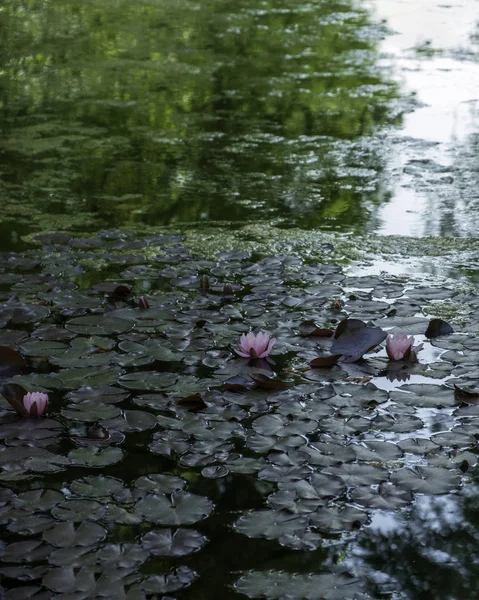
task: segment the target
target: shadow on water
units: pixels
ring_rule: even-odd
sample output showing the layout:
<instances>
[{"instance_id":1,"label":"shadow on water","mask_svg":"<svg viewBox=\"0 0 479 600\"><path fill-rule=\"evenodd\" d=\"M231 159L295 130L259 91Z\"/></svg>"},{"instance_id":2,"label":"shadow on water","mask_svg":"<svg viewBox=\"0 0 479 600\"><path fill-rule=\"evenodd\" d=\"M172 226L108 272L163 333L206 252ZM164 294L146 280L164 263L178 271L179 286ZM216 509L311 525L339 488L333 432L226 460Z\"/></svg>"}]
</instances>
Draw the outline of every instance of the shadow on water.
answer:
<instances>
[{"instance_id":1,"label":"shadow on water","mask_svg":"<svg viewBox=\"0 0 479 600\"><path fill-rule=\"evenodd\" d=\"M402 591L403 597L425 600L433 599L444 600L451 598L464 599L479 599L478 581L479 575L479 539L478 526L479 520L478 469L471 473L471 484L456 494L432 498L425 495L417 501L416 505L393 518L389 516L377 517L362 537L356 550L357 560L356 567L367 571L370 577L375 578L384 591Z\"/></svg>"},{"instance_id":2,"label":"shadow on water","mask_svg":"<svg viewBox=\"0 0 479 600\"><path fill-rule=\"evenodd\" d=\"M21 233L41 229L92 231L103 226L122 226L133 222L163 225L177 222L287 218L304 227L330 226L360 230L374 215L374 206L388 198L381 186L381 141L371 136L399 117L390 102L399 93L385 71L377 66L377 42L384 32L371 21L367 11L350 2L315 1L294 5L283 0L256 2L124 2L21 2L10 0L2 10L1 140L1 181L7 208L2 218L6 226Z\"/></svg>"}]
</instances>

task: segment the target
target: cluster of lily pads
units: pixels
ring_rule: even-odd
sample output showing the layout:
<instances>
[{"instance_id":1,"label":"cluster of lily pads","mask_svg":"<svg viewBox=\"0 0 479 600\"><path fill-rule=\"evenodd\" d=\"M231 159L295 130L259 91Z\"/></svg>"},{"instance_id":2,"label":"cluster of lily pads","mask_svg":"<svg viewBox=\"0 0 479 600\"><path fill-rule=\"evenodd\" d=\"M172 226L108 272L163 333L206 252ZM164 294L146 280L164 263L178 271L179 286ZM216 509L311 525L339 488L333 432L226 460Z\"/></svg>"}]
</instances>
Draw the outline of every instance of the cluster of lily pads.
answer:
<instances>
[{"instance_id":1,"label":"cluster of lily pads","mask_svg":"<svg viewBox=\"0 0 479 600\"><path fill-rule=\"evenodd\" d=\"M206 259L193 257L178 236L159 234L142 237L109 230L94 238L38 235L34 249L0 256L0 302L2 402L0 416L0 519L5 545L1 549L3 586L14 594L29 593L32 598L100 597L110 584L119 598L145 598L182 589L183 596L208 597L207 563L223 574L221 595L280 598L282 588L293 598L313 597L318 588L326 599L375 597L369 575L338 565L335 557L363 535L376 511L395 511L410 506L417 494L448 494L467 482L469 468L477 463L477 332L473 327L477 297L469 292L418 283L413 289L406 277L348 277L339 265L323 264L289 255L256 259L243 252L223 252ZM430 317L432 310L444 297L471 308L467 326ZM306 578L305 553L314 555ZM287 563L275 559L280 546ZM221 538L221 551L212 540ZM416 359L422 343L421 363Z\"/></svg>"},{"instance_id":2,"label":"cluster of lily pads","mask_svg":"<svg viewBox=\"0 0 479 600\"><path fill-rule=\"evenodd\" d=\"M350 353L354 349L353 354L333 354L328 357L321 357L311 361L311 366L331 366L341 358L358 360L365 352L371 351L379 342L386 338L386 350L389 360L417 362L417 354L424 347L423 343L414 347L415 337L400 333L387 335L383 332L379 333L379 328L368 328L366 324L359 320L345 320L340 323L334 332L326 329L313 328L311 335L327 335L331 333L335 340L346 333L346 337L341 339L341 343L333 344L333 351L341 348L343 352L346 347ZM40 392L26 392L20 387L13 388L5 386L3 390L3 395L20 416L41 417L45 411L49 400L48 394ZM267 358L270 354L277 340L264 331L255 334L251 332L242 335L239 342L234 350L239 356L253 360ZM432 337L431 330L435 328L445 333L452 333L452 327L447 323L439 319L434 319L429 326L427 333ZM0 347L0 351L7 355L11 362L14 354L14 363L18 365L23 360L20 355L16 356L12 349ZM148 301L142 296L138 303L140 309L145 309L149 307ZM115 297L119 296L127 286L118 286L114 292ZM374 342L371 336L371 332L377 335ZM302 323L303 329L311 323ZM24 394L20 401L18 395Z\"/></svg>"}]
</instances>

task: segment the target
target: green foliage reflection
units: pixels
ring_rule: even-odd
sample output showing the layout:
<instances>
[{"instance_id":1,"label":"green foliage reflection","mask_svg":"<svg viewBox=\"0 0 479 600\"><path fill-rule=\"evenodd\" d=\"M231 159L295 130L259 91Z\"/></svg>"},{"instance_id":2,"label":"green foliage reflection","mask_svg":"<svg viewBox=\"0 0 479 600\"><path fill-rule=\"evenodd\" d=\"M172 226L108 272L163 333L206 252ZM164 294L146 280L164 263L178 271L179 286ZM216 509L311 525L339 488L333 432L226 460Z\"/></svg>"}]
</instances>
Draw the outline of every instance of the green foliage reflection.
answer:
<instances>
[{"instance_id":1,"label":"green foliage reflection","mask_svg":"<svg viewBox=\"0 0 479 600\"><path fill-rule=\"evenodd\" d=\"M378 68L375 44L380 31L373 27L367 12L346 1L315 0L302 4L278 0L242 2L207 0L197 3L176 0L154 1L6 0L1 13L0 115L2 131L0 184L8 200L4 220L24 226L85 230L137 222L167 224L175 221L265 219L275 216L291 217L310 227L332 223L347 227L363 225L370 218L366 204L382 202L379 186L382 159L378 145L370 135L393 118L388 106L397 91Z\"/></svg>"}]
</instances>

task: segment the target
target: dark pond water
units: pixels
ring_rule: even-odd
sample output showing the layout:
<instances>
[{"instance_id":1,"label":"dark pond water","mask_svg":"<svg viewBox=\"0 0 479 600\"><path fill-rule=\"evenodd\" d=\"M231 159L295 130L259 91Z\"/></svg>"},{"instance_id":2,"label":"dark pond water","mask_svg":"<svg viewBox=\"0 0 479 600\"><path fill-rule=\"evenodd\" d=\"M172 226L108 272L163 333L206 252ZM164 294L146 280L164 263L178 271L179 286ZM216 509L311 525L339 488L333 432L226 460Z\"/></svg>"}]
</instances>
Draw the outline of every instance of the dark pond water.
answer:
<instances>
[{"instance_id":1,"label":"dark pond water","mask_svg":"<svg viewBox=\"0 0 479 600\"><path fill-rule=\"evenodd\" d=\"M0 383L50 393L46 419L18 418L4 398L0 398L0 598L162 600L266 598L272 600L479 599L478 347L478 145L477 108L479 84L477 4L377 0L373 2L212 0L108 1L5 0L0 7ZM424 344L417 363L388 361L383 343L358 361L311 369L310 362L330 346L330 340L305 335L304 320L332 328L345 317L365 320L390 333L408 333ZM268 330L277 339L270 362L247 362L232 351L242 332ZM455 333L428 340L424 335L431 316L451 320ZM120 283L132 291L121 298L114 291Z\"/></svg>"}]
</instances>

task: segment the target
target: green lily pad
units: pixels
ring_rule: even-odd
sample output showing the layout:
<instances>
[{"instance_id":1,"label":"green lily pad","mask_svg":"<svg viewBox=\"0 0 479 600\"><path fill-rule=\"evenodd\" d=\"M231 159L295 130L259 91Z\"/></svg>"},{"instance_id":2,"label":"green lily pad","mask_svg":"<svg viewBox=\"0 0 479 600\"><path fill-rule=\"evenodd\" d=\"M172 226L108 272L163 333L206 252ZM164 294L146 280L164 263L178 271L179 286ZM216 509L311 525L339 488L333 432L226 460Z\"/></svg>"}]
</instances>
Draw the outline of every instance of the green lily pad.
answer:
<instances>
[{"instance_id":1,"label":"green lily pad","mask_svg":"<svg viewBox=\"0 0 479 600\"><path fill-rule=\"evenodd\" d=\"M156 530L152 530L145 534L141 539L141 545L153 555L168 556L183 556L199 551L206 541L206 538L194 530L181 528L174 531L170 529Z\"/></svg>"},{"instance_id":2,"label":"green lily pad","mask_svg":"<svg viewBox=\"0 0 479 600\"><path fill-rule=\"evenodd\" d=\"M69 486L72 493L80 497L87 498L104 498L122 496L125 490L124 483L118 479L101 475L96 476L92 475L84 478L73 481Z\"/></svg>"},{"instance_id":3,"label":"green lily pad","mask_svg":"<svg viewBox=\"0 0 479 600\"><path fill-rule=\"evenodd\" d=\"M119 448L113 447L100 448L96 447L86 447L84 448L80 448L70 451L68 458L70 459L71 463L77 466L92 467L103 467L115 464L122 460L124 455L123 451Z\"/></svg>"},{"instance_id":4,"label":"green lily pad","mask_svg":"<svg viewBox=\"0 0 479 600\"><path fill-rule=\"evenodd\" d=\"M101 526L95 523L87 521L83 521L76 529L72 521L66 521L57 524L43 534L43 539L51 545L64 548L74 546L83 546L91 548L106 537L107 531Z\"/></svg>"},{"instance_id":5,"label":"green lily pad","mask_svg":"<svg viewBox=\"0 0 479 600\"><path fill-rule=\"evenodd\" d=\"M413 406L425 408L433 408L450 407L458 404L457 398L455 399L453 391L449 388L445 386L426 384L405 384L390 393L390 399L395 402L408 406Z\"/></svg>"},{"instance_id":6,"label":"green lily pad","mask_svg":"<svg viewBox=\"0 0 479 600\"><path fill-rule=\"evenodd\" d=\"M69 408L62 409L61 413L64 418L75 421L94 422L101 419L113 419L117 417L121 414L121 410L117 406L93 402L79 402Z\"/></svg>"},{"instance_id":7,"label":"green lily pad","mask_svg":"<svg viewBox=\"0 0 479 600\"><path fill-rule=\"evenodd\" d=\"M308 530L309 522L306 516L302 515L296 515L285 512L274 510L256 510L248 513L240 517L234 524L235 530L251 538L262 537L269 539L279 539L285 535L302 535Z\"/></svg>"},{"instance_id":8,"label":"green lily pad","mask_svg":"<svg viewBox=\"0 0 479 600\"><path fill-rule=\"evenodd\" d=\"M360 579L347 574L324 573L318 574L292 574L281 571L252 571L239 578L235 585L237 591L251 598L267 598L273 600L313 600L321 598L321 600L366 600L365 583Z\"/></svg>"},{"instance_id":9,"label":"green lily pad","mask_svg":"<svg viewBox=\"0 0 479 600\"><path fill-rule=\"evenodd\" d=\"M135 480L133 485L139 490L146 493L159 494L169 494L181 490L185 487L186 483L184 479L175 476L162 474L152 474L148 475L142 476Z\"/></svg>"},{"instance_id":10,"label":"green lily pad","mask_svg":"<svg viewBox=\"0 0 479 600\"><path fill-rule=\"evenodd\" d=\"M139 431L143 431L154 428L157 424L157 420L155 416L145 411L129 410L124 410L121 416L103 421L102 425L108 429L113 429L118 430L124 433Z\"/></svg>"},{"instance_id":11,"label":"green lily pad","mask_svg":"<svg viewBox=\"0 0 479 600\"><path fill-rule=\"evenodd\" d=\"M212 511L214 506L212 502L207 498L182 491L177 491L168 496L155 494L148 494L142 499L137 502L135 506L135 512L145 520L164 525L186 525L195 523L207 517Z\"/></svg>"},{"instance_id":12,"label":"green lily pad","mask_svg":"<svg viewBox=\"0 0 479 600\"><path fill-rule=\"evenodd\" d=\"M403 489L389 482L383 482L375 489L369 486L359 486L351 491L351 499L356 503L368 508L384 510L395 510L407 506L413 502L414 497L411 491Z\"/></svg>"},{"instance_id":13,"label":"green lily pad","mask_svg":"<svg viewBox=\"0 0 479 600\"><path fill-rule=\"evenodd\" d=\"M444 494L449 492L456 488L462 480L458 474L442 468L417 465L410 469L402 469L391 474L391 482L405 489L413 492L431 495Z\"/></svg>"},{"instance_id":14,"label":"green lily pad","mask_svg":"<svg viewBox=\"0 0 479 600\"><path fill-rule=\"evenodd\" d=\"M127 389L138 390L152 390L156 391L161 390L168 390L176 383L178 376L173 373L161 373L149 371L150 372L143 372L129 373L118 378L118 383Z\"/></svg>"},{"instance_id":15,"label":"green lily pad","mask_svg":"<svg viewBox=\"0 0 479 600\"><path fill-rule=\"evenodd\" d=\"M380 467L367 464L355 463L348 463L339 465L327 467L324 472L339 477L347 486L372 485L380 483L389 479L389 473L387 469Z\"/></svg>"}]
</instances>

